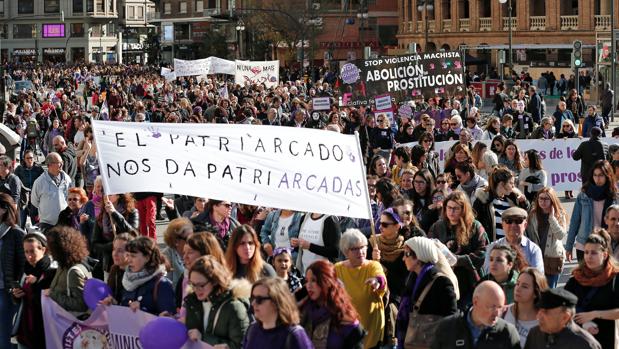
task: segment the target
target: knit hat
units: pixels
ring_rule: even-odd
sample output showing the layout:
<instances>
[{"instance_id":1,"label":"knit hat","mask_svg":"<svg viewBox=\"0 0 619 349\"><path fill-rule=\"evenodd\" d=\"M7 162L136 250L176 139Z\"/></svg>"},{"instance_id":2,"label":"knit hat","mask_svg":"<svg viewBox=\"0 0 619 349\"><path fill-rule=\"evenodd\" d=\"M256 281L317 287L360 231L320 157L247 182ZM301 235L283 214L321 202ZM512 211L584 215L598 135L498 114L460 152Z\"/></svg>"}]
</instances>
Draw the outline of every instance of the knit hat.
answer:
<instances>
[{"instance_id":1,"label":"knit hat","mask_svg":"<svg viewBox=\"0 0 619 349\"><path fill-rule=\"evenodd\" d=\"M414 237L405 241L405 243L415 254L419 260L425 263L429 263L436 264L439 259L439 252L435 244L431 239L424 237Z\"/></svg>"}]
</instances>

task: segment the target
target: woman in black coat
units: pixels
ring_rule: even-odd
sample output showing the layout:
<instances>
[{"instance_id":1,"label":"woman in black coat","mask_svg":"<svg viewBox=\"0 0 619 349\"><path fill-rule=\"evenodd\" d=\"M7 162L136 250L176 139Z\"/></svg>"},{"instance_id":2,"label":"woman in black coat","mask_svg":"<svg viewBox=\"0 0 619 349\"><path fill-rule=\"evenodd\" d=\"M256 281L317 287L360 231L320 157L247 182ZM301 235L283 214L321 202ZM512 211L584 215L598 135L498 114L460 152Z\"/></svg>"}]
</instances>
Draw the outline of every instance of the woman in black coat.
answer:
<instances>
[{"instance_id":1,"label":"woman in black coat","mask_svg":"<svg viewBox=\"0 0 619 349\"><path fill-rule=\"evenodd\" d=\"M405 241L404 254L404 261L410 273L400 303L396 324L396 332L398 340L398 348L404 348L410 317L414 307L427 287L429 287L419 305L418 315L434 315L445 317L455 314L457 310L456 302L458 298L456 277L443 254L439 250L434 241L424 237L414 237ZM432 338L431 334L427 337Z\"/></svg>"}]
</instances>

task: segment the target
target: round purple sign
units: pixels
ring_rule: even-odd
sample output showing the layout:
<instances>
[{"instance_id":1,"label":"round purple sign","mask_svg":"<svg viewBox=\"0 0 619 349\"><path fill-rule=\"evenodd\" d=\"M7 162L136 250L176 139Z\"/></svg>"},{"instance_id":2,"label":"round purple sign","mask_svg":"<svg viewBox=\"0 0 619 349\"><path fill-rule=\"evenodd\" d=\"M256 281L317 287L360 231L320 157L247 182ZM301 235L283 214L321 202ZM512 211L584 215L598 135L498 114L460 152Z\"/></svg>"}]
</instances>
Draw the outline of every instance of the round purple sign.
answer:
<instances>
[{"instance_id":1,"label":"round purple sign","mask_svg":"<svg viewBox=\"0 0 619 349\"><path fill-rule=\"evenodd\" d=\"M355 83L359 80L360 76L359 72L361 71L352 63L347 63L342 67L341 72L341 76L343 83L347 84L351 84Z\"/></svg>"}]
</instances>

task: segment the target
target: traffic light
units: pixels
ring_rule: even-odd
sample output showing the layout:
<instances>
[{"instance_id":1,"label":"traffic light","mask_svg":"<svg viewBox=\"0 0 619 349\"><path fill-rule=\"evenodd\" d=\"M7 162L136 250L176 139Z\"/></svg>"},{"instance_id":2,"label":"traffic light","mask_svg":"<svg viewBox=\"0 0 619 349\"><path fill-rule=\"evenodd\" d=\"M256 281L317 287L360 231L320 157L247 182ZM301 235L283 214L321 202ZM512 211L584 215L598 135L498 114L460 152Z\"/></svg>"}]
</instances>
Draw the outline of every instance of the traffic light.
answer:
<instances>
[{"instance_id":1,"label":"traffic light","mask_svg":"<svg viewBox=\"0 0 619 349\"><path fill-rule=\"evenodd\" d=\"M572 66L575 68L579 68L581 67L583 62L582 59L582 42L578 40L577 40L573 42L572 61Z\"/></svg>"}]
</instances>

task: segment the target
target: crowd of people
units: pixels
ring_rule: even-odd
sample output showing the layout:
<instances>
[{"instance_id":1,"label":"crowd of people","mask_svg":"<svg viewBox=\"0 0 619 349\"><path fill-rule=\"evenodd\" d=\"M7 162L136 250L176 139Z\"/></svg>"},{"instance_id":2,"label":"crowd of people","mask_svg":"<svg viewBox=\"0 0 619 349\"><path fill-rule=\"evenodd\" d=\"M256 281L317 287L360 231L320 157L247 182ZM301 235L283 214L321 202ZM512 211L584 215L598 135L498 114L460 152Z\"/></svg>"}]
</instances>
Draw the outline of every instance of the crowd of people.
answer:
<instances>
[{"instance_id":1,"label":"crowd of people","mask_svg":"<svg viewBox=\"0 0 619 349\"><path fill-rule=\"evenodd\" d=\"M490 115L481 112L481 100L472 88L451 97L421 97L407 102L413 113L390 116L367 107L337 106L339 91L329 82L286 81L275 88L235 85L222 77L165 79L150 66L78 66L56 68L12 69L13 80L31 79L35 90L15 92L3 116L3 122L23 139L20 153L0 155L0 347L40 348L45 347L40 295L46 296L82 320L91 313L82 297L87 278L105 280L113 292L100 305L113 304L177 319L187 326L189 340L201 340L217 348L526 348L617 348L619 309L619 212L618 189L619 147L600 141L609 123L574 90L550 112L534 86L518 79L512 89L500 84ZM91 122L95 118L121 122L228 123L316 128L350 134L358 131L367 169L367 184L374 218L370 220L246 205L227 200L143 192L108 195L103 188ZM519 151L516 139L581 137L587 137L572 157L582 160L582 186L569 217L549 179L537 150ZM579 262L564 288L557 286L565 264L575 257ZM312 97L332 97L331 111L312 111ZM442 166L435 148L436 142L455 140ZM157 243L156 220L168 220L161 245ZM490 147L476 140L491 140ZM44 155L45 166L36 162Z\"/></svg>"}]
</instances>

